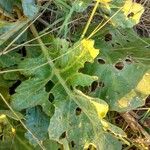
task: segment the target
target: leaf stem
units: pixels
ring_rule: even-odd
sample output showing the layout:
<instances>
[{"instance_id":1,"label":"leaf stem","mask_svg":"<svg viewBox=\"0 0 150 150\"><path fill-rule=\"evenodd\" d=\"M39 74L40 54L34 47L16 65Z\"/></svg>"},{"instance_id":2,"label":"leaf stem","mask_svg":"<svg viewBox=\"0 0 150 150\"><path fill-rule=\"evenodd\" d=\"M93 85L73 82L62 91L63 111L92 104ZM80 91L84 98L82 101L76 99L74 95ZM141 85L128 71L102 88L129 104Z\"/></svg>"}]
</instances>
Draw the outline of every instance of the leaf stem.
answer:
<instances>
[{"instance_id":1,"label":"leaf stem","mask_svg":"<svg viewBox=\"0 0 150 150\"><path fill-rule=\"evenodd\" d=\"M122 7L117 11L105 22L101 25L102 22L100 22L100 23L89 36L88 39L89 39L100 30L114 17L122 10Z\"/></svg>"},{"instance_id":2,"label":"leaf stem","mask_svg":"<svg viewBox=\"0 0 150 150\"><path fill-rule=\"evenodd\" d=\"M66 16L65 20L62 25L58 33L59 36L64 28L65 30L65 36L66 38L67 30L68 22L72 15L74 11L74 7L73 5L70 9L69 14Z\"/></svg>"},{"instance_id":3,"label":"leaf stem","mask_svg":"<svg viewBox=\"0 0 150 150\"><path fill-rule=\"evenodd\" d=\"M97 1L90 16L90 18L89 18L84 30L81 36L81 39L84 38L85 35L87 31L92 20L96 11L99 4L99 1Z\"/></svg>"}]
</instances>

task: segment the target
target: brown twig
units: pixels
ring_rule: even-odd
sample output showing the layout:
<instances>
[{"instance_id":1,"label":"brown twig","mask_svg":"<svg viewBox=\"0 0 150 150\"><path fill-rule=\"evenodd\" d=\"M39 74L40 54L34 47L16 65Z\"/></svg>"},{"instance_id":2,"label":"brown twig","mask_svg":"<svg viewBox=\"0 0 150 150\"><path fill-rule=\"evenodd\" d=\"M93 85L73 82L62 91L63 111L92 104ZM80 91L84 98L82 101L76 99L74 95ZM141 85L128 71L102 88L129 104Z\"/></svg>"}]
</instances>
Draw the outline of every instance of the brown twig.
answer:
<instances>
[{"instance_id":1,"label":"brown twig","mask_svg":"<svg viewBox=\"0 0 150 150\"><path fill-rule=\"evenodd\" d=\"M124 112L126 113L122 113L120 114L128 124L133 131L136 132L140 132L144 135L148 142L149 141L150 143L150 137L149 133L146 132L143 128L138 122L130 113L131 112Z\"/></svg>"}]
</instances>

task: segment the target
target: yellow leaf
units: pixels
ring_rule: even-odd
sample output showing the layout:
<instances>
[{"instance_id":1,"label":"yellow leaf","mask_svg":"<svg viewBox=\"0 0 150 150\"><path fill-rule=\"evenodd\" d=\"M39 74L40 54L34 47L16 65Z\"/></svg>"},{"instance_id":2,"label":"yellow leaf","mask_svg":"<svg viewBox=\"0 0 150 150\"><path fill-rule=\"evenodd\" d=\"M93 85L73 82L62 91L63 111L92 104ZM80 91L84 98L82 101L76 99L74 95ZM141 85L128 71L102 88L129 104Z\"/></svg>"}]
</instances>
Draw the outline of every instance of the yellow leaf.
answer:
<instances>
[{"instance_id":1,"label":"yellow leaf","mask_svg":"<svg viewBox=\"0 0 150 150\"><path fill-rule=\"evenodd\" d=\"M95 0L102 3L108 3L112 1L113 0Z\"/></svg>"},{"instance_id":2,"label":"yellow leaf","mask_svg":"<svg viewBox=\"0 0 150 150\"><path fill-rule=\"evenodd\" d=\"M123 97L118 101L119 107L124 108L128 107L128 105L129 105L131 100L135 97L136 97L136 92L134 90L130 90L132 91L130 92Z\"/></svg>"},{"instance_id":3,"label":"yellow leaf","mask_svg":"<svg viewBox=\"0 0 150 150\"><path fill-rule=\"evenodd\" d=\"M85 150L89 150L89 145L91 147L90 150L96 150L96 145L92 143L87 142L86 144L85 142L84 149Z\"/></svg>"},{"instance_id":4,"label":"yellow leaf","mask_svg":"<svg viewBox=\"0 0 150 150\"><path fill-rule=\"evenodd\" d=\"M99 50L94 48L94 40L88 39L84 39L81 41L82 47L83 45L83 50L84 50L88 51L93 59L95 59L98 54L99 54Z\"/></svg>"},{"instance_id":5,"label":"yellow leaf","mask_svg":"<svg viewBox=\"0 0 150 150\"><path fill-rule=\"evenodd\" d=\"M109 128L109 124L103 119L102 118L101 122L103 126L103 128L105 131Z\"/></svg>"},{"instance_id":6,"label":"yellow leaf","mask_svg":"<svg viewBox=\"0 0 150 150\"><path fill-rule=\"evenodd\" d=\"M95 0L97 1L105 5L104 6L104 7L109 10L110 10L109 4L107 4L113 0Z\"/></svg>"},{"instance_id":7,"label":"yellow leaf","mask_svg":"<svg viewBox=\"0 0 150 150\"><path fill-rule=\"evenodd\" d=\"M118 101L119 107L124 108L128 107L133 99L137 97L139 97L139 92L140 94L140 96L144 101L145 99L150 93L150 73L145 73L145 74L141 80L139 82L137 86L124 96Z\"/></svg>"},{"instance_id":8,"label":"yellow leaf","mask_svg":"<svg viewBox=\"0 0 150 150\"><path fill-rule=\"evenodd\" d=\"M107 113L109 108L108 109L108 105L100 103L93 101L90 102L95 106L95 107L98 114L100 118L104 118L105 117Z\"/></svg>"},{"instance_id":9,"label":"yellow leaf","mask_svg":"<svg viewBox=\"0 0 150 150\"><path fill-rule=\"evenodd\" d=\"M11 130L14 135L16 132L15 128L12 127Z\"/></svg>"},{"instance_id":10,"label":"yellow leaf","mask_svg":"<svg viewBox=\"0 0 150 150\"><path fill-rule=\"evenodd\" d=\"M6 117L6 115L2 114L1 116L0 114L0 119L5 119Z\"/></svg>"},{"instance_id":11,"label":"yellow leaf","mask_svg":"<svg viewBox=\"0 0 150 150\"><path fill-rule=\"evenodd\" d=\"M149 95L150 93L150 73L146 73L138 84L136 88L137 91L145 95Z\"/></svg>"},{"instance_id":12,"label":"yellow leaf","mask_svg":"<svg viewBox=\"0 0 150 150\"><path fill-rule=\"evenodd\" d=\"M139 23L141 16L142 15L144 11L144 7L142 5L132 1L133 0L126 0L125 5L124 3L123 9L122 9L124 13L127 18L130 18L134 20L136 24Z\"/></svg>"},{"instance_id":13,"label":"yellow leaf","mask_svg":"<svg viewBox=\"0 0 150 150\"><path fill-rule=\"evenodd\" d=\"M1 123L6 124L7 123L7 119L6 115L2 114L1 116L0 114L0 125Z\"/></svg>"}]
</instances>

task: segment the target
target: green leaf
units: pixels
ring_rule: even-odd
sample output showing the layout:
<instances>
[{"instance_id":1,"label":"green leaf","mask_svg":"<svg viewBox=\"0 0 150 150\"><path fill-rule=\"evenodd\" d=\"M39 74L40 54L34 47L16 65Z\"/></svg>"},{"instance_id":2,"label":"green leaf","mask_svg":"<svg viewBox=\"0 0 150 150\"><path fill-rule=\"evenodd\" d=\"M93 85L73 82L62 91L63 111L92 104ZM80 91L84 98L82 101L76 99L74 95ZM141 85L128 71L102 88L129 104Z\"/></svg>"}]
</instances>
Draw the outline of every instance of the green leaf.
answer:
<instances>
[{"instance_id":1,"label":"green leaf","mask_svg":"<svg viewBox=\"0 0 150 150\"><path fill-rule=\"evenodd\" d=\"M21 150L19 149L26 150L33 150L33 147L29 144L27 140L24 136L24 132L25 132L22 128L18 127L14 135L11 131L11 127L10 130L7 126L9 125L5 126L5 129L3 135L4 135L4 139L0 141L0 146L1 150L11 149L10 148L13 150ZM7 133L7 137L6 136ZM7 132L6 131L7 129Z\"/></svg>"},{"instance_id":2,"label":"green leaf","mask_svg":"<svg viewBox=\"0 0 150 150\"><path fill-rule=\"evenodd\" d=\"M113 29L113 27L108 27L110 28L107 28L101 33L96 36L96 45L101 51L101 55L100 57L105 60L106 59L108 64L114 64L120 61L128 59L130 61L134 63L140 63L146 66L149 65L150 65L149 60L150 52L149 45L150 41L149 38L143 38L139 37L133 29L125 29L117 28Z\"/></svg>"},{"instance_id":3,"label":"green leaf","mask_svg":"<svg viewBox=\"0 0 150 150\"><path fill-rule=\"evenodd\" d=\"M11 106L17 110L21 110L29 107L33 107L37 105L41 105L43 107L43 111L46 112L51 111L49 107L44 108L45 104L47 106L49 94L53 94L54 100L51 101L55 108L54 114L50 121L49 132L50 139L57 141L62 144L66 148L69 146L71 141L61 140L61 136L68 128L66 117L69 121L73 122L76 120L75 116L71 118L67 116L73 114L74 110L78 107L83 110L83 117L87 123L87 127L81 126L81 131L83 130L87 136L83 141L81 135L79 138L74 135L77 129L72 130L70 137L77 141L78 144L77 149L81 149L88 144L93 143L99 148L105 145L105 136L101 122L101 118L105 116L108 110L107 104L103 101L99 99L93 99L88 97L80 92L76 90L72 91L72 88L75 88L77 86L87 86L91 84L98 77L89 76L78 72L80 68L83 68L85 62L92 62L97 55L98 54L98 50L94 48L94 42L91 40L84 40L76 43L71 47L69 49L66 40L56 39L52 47L56 48L55 53L51 53L51 50L49 50L49 54L54 59L63 55L63 57L58 60L56 59L55 62L56 71L58 71L62 79L57 78L53 69L49 65L42 65L46 60L42 55L36 58L27 58L20 64L21 68L26 69L20 73L30 77L28 80L22 82L22 84L16 89L16 93L12 97L12 101ZM49 92L46 92L45 86L50 80L54 85ZM65 81L65 85L70 91L69 95L64 87L60 84L60 79ZM40 65L42 66L35 70L29 68L30 66L35 67ZM75 122L75 127L80 125L80 119L76 124ZM118 148L121 149L121 144L117 141L115 142L119 144ZM90 131L94 134L88 137ZM113 138L110 134L107 138ZM87 143L84 141L87 137ZM101 134L104 138L101 138ZM101 133L100 135L96 133ZM83 124L82 120L81 124ZM59 120L59 122L56 121Z\"/></svg>"},{"instance_id":4,"label":"green leaf","mask_svg":"<svg viewBox=\"0 0 150 150\"><path fill-rule=\"evenodd\" d=\"M15 113L13 113L9 110L0 110L0 115L5 115L9 117L10 118L15 119L13 120L18 120L18 118L19 116L19 120L24 118L24 117L21 113L17 112L14 112L16 113L18 117L15 117L17 116L13 114Z\"/></svg>"},{"instance_id":5,"label":"green leaf","mask_svg":"<svg viewBox=\"0 0 150 150\"><path fill-rule=\"evenodd\" d=\"M20 5L21 1L19 0L1 0L0 3L0 8L1 8L5 11L10 12L8 13L12 13L13 7L16 5Z\"/></svg>"},{"instance_id":6,"label":"green leaf","mask_svg":"<svg viewBox=\"0 0 150 150\"><path fill-rule=\"evenodd\" d=\"M0 85L1 83L0 89L0 93L4 96L7 101L9 101L10 97L9 91L9 87L12 83L7 81L2 78L0 78ZM8 109L2 98L0 96L0 110Z\"/></svg>"},{"instance_id":7,"label":"green leaf","mask_svg":"<svg viewBox=\"0 0 150 150\"><path fill-rule=\"evenodd\" d=\"M143 5L134 1L130 0L122 1L123 0L119 1L121 2L115 1L112 3L112 7L110 11L110 12L111 17L118 9L118 8L122 8L111 20L111 21L113 25L113 26L118 27L127 28L131 28L135 25L139 23L141 17L144 11L144 7L142 6Z\"/></svg>"},{"instance_id":8,"label":"green leaf","mask_svg":"<svg viewBox=\"0 0 150 150\"><path fill-rule=\"evenodd\" d=\"M50 102L48 100L49 96L48 92L45 91L45 88L46 80L41 80L37 78L32 78L34 79L30 79L23 82L16 91L17 93L12 96L12 102L11 104L14 109L20 111L20 110L32 107L39 105L41 105L44 111L47 115L52 115L52 106ZM32 88L31 86L32 84Z\"/></svg>"},{"instance_id":9,"label":"green leaf","mask_svg":"<svg viewBox=\"0 0 150 150\"><path fill-rule=\"evenodd\" d=\"M31 108L26 110L26 121L25 123L27 127L35 136L36 137L41 141L45 141L48 137L47 131L48 129L49 121L49 117L45 115L39 107L34 107L36 108ZM29 132L28 131L25 135L25 136L29 141L32 145L36 146L37 144L36 140L35 140Z\"/></svg>"},{"instance_id":10,"label":"green leaf","mask_svg":"<svg viewBox=\"0 0 150 150\"><path fill-rule=\"evenodd\" d=\"M64 141L67 140L68 145L71 150L75 149L82 150L83 148L87 148L91 144L98 149L103 150L105 150L107 146L108 148L120 150L121 148L121 143L114 138L111 134L105 132L101 123L101 119L100 119L96 108L93 104L92 102L94 101L104 106L99 108L103 111L103 107L108 107L106 103L105 103L101 100L88 97L82 93L78 91L76 91L76 100L79 104L77 106L71 99L67 99L64 101L56 101L55 104L55 113L53 117L51 119L49 129L49 135L50 139L56 140L60 143L64 144ZM111 143L115 142L115 145Z\"/></svg>"},{"instance_id":11,"label":"green leaf","mask_svg":"<svg viewBox=\"0 0 150 150\"><path fill-rule=\"evenodd\" d=\"M110 110L121 112L132 110L140 106L144 105L146 97L150 94L150 73L149 69L150 61L150 39L138 37L131 28L138 23L141 15L145 9L131 0L99 0L99 5L95 14L96 19L90 23L90 27L86 35L90 35L91 29L95 27L100 19L102 22L107 20L107 22L101 25L96 29L104 28L91 37L96 40L96 49L94 46L94 40L90 39L81 39L80 36L82 32L82 24L85 24L86 20L90 15L93 8L97 0L54 0L45 10L40 19L29 27L30 31L23 31L31 20L39 14L45 7L45 2L32 0L0 0L0 40L0 92L11 107L25 124L27 132L25 131L19 122L18 118L10 112L4 102L0 97L0 149L25 150L36 150L41 149L37 142L36 138L31 136L31 131L47 150L106 150L119 150L130 147L130 143L125 139L128 139L124 131L107 120L117 123L115 118L116 114L107 116L107 112ZM44 28L41 23L47 26L47 31L52 27L52 31L45 33L45 30L41 31ZM116 16L112 16L119 8L120 10ZM55 37L64 37L67 39L53 38ZM18 86L16 80L21 82ZM70 41L78 41L72 44ZM17 36L20 38L14 41ZM20 18L20 12L23 17ZM49 14L51 17L49 21ZM18 9L20 10L18 15ZM47 34L50 33L55 35Z\"/></svg>"},{"instance_id":12,"label":"green leaf","mask_svg":"<svg viewBox=\"0 0 150 150\"><path fill-rule=\"evenodd\" d=\"M6 68L11 67L15 65L18 65L20 63L21 59L21 58L20 54L19 54L15 52L13 52L9 53L10 54L0 56L0 68Z\"/></svg>"},{"instance_id":13,"label":"green leaf","mask_svg":"<svg viewBox=\"0 0 150 150\"><path fill-rule=\"evenodd\" d=\"M3 150L9 149L11 148L13 150L19 150L20 148L24 150L31 150L31 147L28 142L25 138L24 136L24 132L23 128L19 125L21 124L15 124L19 126L15 127L15 126L11 124L10 120L3 114L1 115L0 116L0 132L2 136L1 137L0 144L0 148ZM7 115L15 119L16 121L17 119L11 114L10 113L10 112L6 110L2 111ZM20 116L21 116L18 112L17 114Z\"/></svg>"},{"instance_id":14,"label":"green leaf","mask_svg":"<svg viewBox=\"0 0 150 150\"><path fill-rule=\"evenodd\" d=\"M146 71L146 69L142 67L144 66L130 65L125 64L124 69L122 70L118 70L112 65L107 64L101 65L97 63L87 67L90 73L97 75L100 79L101 80L99 81L104 83L104 87L100 87L93 92L95 93L94 95L106 100L107 102L110 106L111 110L114 110L119 112L124 111L128 111L136 108L143 105L146 102L143 100L143 96L140 93L136 91L132 91L137 85L140 80L145 73ZM121 104L121 103L120 99L124 97L127 93L126 100L126 105Z\"/></svg>"},{"instance_id":15,"label":"green leaf","mask_svg":"<svg viewBox=\"0 0 150 150\"><path fill-rule=\"evenodd\" d=\"M25 109L29 107L33 107L37 105L41 105L46 114L51 115L51 110L52 106L48 99L49 97L50 91L47 92L45 88L46 84L50 81L51 81L55 84L54 88L58 86L60 86L60 84L54 75L51 69L47 64L43 66L43 65L46 61L43 55L40 56L35 58L27 58L23 61L21 62L19 67L24 70L20 72L26 76L31 77L27 80L23 81L21 85L16 89L16 93L12 97L12 102L11 104L14 109L19 111L23 109ZM63 78L69 86L86 85L90 84L97 78L91 76L85 75L78 73L78 70L83 67L85 62L88 61L92 62L93 61L93 57L88 49L85 49L85 47L78 46L79 44L80 43L76 43L73 47L68 50L71 52L66 55L63 54L67 51L67 47L64 47L64 49L56 49L57 55L54 55L50 53L54 59L58 56L60 55L64 55L65 56L55 62L56 66L59 70ZM56 44L55 42L54 47L58 47L58 48L62 45L67 45L67 42L64 40L60 40L56 39ZM56 88L56 93L57 93L61 92ZM81 80L84 76L85 77L87 78L81 81ZM63 88L63 92L65 96L66 94ZM81 79L80 80L79 75L81 75ZM94 49L93 50L94 53L94 50L97 52L97 50ZM92 47L94 43L92 41ZM41 65L42 65L41 67L37 67ZM37 68L35 69L32 68Z\"/></svg>"},{"instance_id":16,"label":"green leaf","mask_svg":"<svg viewBox=\"0 0 150 150\"><path fill-rule=\"evenodd\" d=\"M23 19L18 20L15 22L11 22L1 21L0 24L0 47L5 42L11 37L15 34L27 24L29 20L25 18Z\"/></svg>"},{"instance_id":17,"label":"green leaf","mask_svg":"<svg viewBox=\"0 0 150 150\"><path fill-rule=\"evenodd\" d=\"M44 141L43 144L46 149L47 150L59 150L57 149L62 150L63 150L62 145L61 145L54 141L48 139ZM41 148L37 145L35 148L35 150L41 150Z\"/></svg>"},{"instance_id":18,"label":"green leaf","mask_svg":"<svg viewBox=\"0 0 150 150\"><path fill-rule=\"evenodd\" d=\"M36 14L37 16L38 11L39 11L38 7L35 3L35 0L23 0L22 3L23 11L25 15L26 16L32 19Z\"/></svg>"},{"instance_id":19,"label":"green leaf","mask_svg":"<svg viewBox=\"0 0 150 150\"><path fill-rule=\"evenodd\" d=\"M99 77L99 81L104 85L99 87L91 94L105 100L109 105L111 110L114 110L119 112L132 110L145 104L145 98L149 94L144 94L136 90L138 84L149 68L148 66L149 62L150 50L147 48L148 42L140 38L131 30L126 30L116 29L114 30L110 29L110 31L107 31L107 35L105 32L105 37L102 37L101 42L97 40L97 46L101 51L101 56L97 58L94 64L90 64L86 65L85 72L91 75L95 75Z\"/></svg>"},{"instance_id":20,"label":"green leaf","mask_svg":"<svg viewBox=\"0 0 150 150\"><path fill-rule=\"evenodd\" d=\"M6 80L9 80L9 83L11 79L11 81L15 81L19 80L20 76L19 78L19 73L15 72L9 72L9 70L7 74L6 72L3 76L5 81Z\"/></svg>"},{"instance_id":21,"label":"green leaf","mask_svg":"<svg viewBox=\"0 0 150 150\"><path fill-rule=\"evenodd\" d=\"M90 5L91 1L92 0L78 0L73 3L73 7L74 7L76 12L82 12Z\"/></svg>"}]
</instances>

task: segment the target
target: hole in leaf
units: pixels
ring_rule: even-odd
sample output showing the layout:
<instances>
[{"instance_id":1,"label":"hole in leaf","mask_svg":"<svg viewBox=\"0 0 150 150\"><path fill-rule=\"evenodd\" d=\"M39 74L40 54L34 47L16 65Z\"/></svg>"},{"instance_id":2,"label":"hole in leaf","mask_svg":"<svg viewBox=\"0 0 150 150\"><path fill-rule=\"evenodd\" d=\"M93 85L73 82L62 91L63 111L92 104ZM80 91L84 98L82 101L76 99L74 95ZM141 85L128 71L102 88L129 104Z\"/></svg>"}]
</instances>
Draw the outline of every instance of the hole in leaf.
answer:
<instances>
[{"instance_id":1,"label":"hole in leaf","mask_svg":"<svg viewBox=\"0 0 150 150\"><path fill-rule=\"evenodd\" d=\"M150 94L146 99L146 103L145 103L147 107L150 107Z\"/></svg>"},{"instance_id":2,"label":"hole in leaf","mask_svg":"<svg viewBox=\"0 0 150 150\"><path fill-rule=\"evenodd\" d=\"M81 114L82 110L81 108L77 107L76 110L76 115L79 116Z\"/></svg>"},{"instance_id":3,"label":"hole in leaf","mask_svg":"<svg viewBox=\"0 0 150 150\"><path fill-rule=\"evenodd\" d=\"M105 35L105 41L107 42L112 40L112 35L109 33Z\"/></svg>"},{"instance_id":4,"label":"hole in leaf","mask_svg":"<svg viewBox=\"0 0 150 150\"><path fill-rule=\"evenodd\" d=\"M54 96L51 92L49 95L49 101L52 103L54 100Z\"/></svg>"},{"instance_id":5,"label":"hole in leaf","mask_svg":"<svg viewBox=\"0 0 150 150\"><path fill-rule=\"evenodd\" d=\"M59 64L58 69L61 69L61 66Z\"/></svg>"},{"instance_id":6,"label":"hole in leaf","mask_svg":"<svg viewBox=\"0 0 150 150\"><path fill-rule=\"evenodd\" d=\"M78 72L82 72L84 68L80 68L78 71Z\"/></svg>"},{"instance_id":7,"label":"hole in leaf","mask_svg":"<svg viewBox=\"0 0 150 150\"><path fill-rule=\"evenodd\" d=\"M150 128L150 119L148 118L146 118L143 123L144 126L148 128Z\"/></svg>"},{"instance_id":8,"label":"hole in leaf","mask_svg":"<svg viewBox=\"0 0 150 150\"><path fill-rule=\"evenodd\" d=\"M53 88L54 84L51 80L46 83L45 88L46 92L51 92L49 91Z\"/></svg>"},{"instance_id":9,"label":"hole in leaf","mask_svg":"<svg viewBox=\"0 0 150 150\"><path fill-rule=\"evenodd\" d=\"M110 44L112 45L113 48L114 46L114 44Z\"/></svg>"},{"instance_id":10,"label":"hole in leaf","mask_svg":"<svg viewBox=\"0 0 150 150\"><path fill-rule=\"evenodd\" d=\"M100 58L97 59L97 60L99 64L105 64L105 60L104 60Z\"/></svg>"},{"instance_id":11,"label":"hole in leaf","mask_svg":"<svg viewBox=\"0 0 150 150\"><path fill-rule=\"evenodd\" d=\"M130 14L129 13L127 17L129 18L134 16L134 13L132 11Z\"/></svg>"},{"instance_id":12,"label":"hole in leaf","mask_svg":"<svg viewBox=\"0 0 150 150\"><path fill-rule=\"evenodd\" d=\"M51 15L50 14L51 14L51 11L48 10L44 12L43 15L41 16L43 20L47 21L48 23L51 20ZM45 4L46 2L45 1L39 1L42 2L42 4ZM54 7L54 6L51 6ZM54 8L55 11L55 8ZM53 5L53 4L52 4Z\"/></svg>"},{"instance_id":13,"label":"hole in leaf","mask_svg":"<svg viewBox=\"0 0 150 150\"><path fill-rule=\"evenodd\" d=\"M67 131L63 132L59 138L59 139L63 139L66 138L66 132Z\"/></svg>"},{"instance_id":14,"label":"hole in leaf","mask_svg":"<svg viewBox=\"0 0 150 150\"><path fill-rule=\"evenodd\" d=\"M142 1L140 0L136 0L136 3L140 3ZM132 2L135 2L135 0L132 0Z\"/></svg>"},{"instance_id":15,"label":"hole in leaf","mask_svg":"<svg viewBox=\"0 0 150 150\"><path fill-rule=\"evenodd\" d=\"M9 94L12 95L15 93L15 89L22 83L20 82L22 81L18 80L9 88Z\"/></svg>"},{"instance_id":16,"label":"hole in leaf","mask_svg":"<svg viewBox=\"0 0 150 150\"><path fill-rule=\"evenodd\" d=\"M98 86L98 82L96 81L94 81L91 86L91 92L95 91Z\"/></svg>"},{"instance_id":17,"label":"hole in leaf","mask_svg":"<svg viewBox=\"0 0 150 150\"><path fill-rule=\"evenodd\" d=\"M90 144L87 149L88 150L97 150L95 146L92 144Z\"/></svg>"},{"instance_id":18,"label":"hole in leaf","mask_svg":"<svg viewBox=\"0 0 150 150\"><path fill-rule=\"evenodd\" d=\"M26 57L27 55L25 47L23 47L17 52L23 56L21 57Z\"/></svg>"},{"instance_id":19,"label":"hole in leaf","mask_svg":"<svg viewBox=\"0 0 150 150\"><path fill-rule=\"evenodd\" d=\"M42 22L43 21L38 20L37 24L36 22L35 25L38 31L42 31L43 30L45 26Z\"/></svg>"},{"instance_id":20,"label":"hole in leaf","mask_svg":"<svg viewBox=\"0 0 150 150\"><path fill-rule=\"evenodd\" d=\"M3 140L3 135L1 131L0 136L0 140Z\"/></svg>"},{"instance_id":21,"label":"hole in leaf","mask_svg":"<svg viewBox=\"0 0 150 150\"><path fill-rule=\"evenodd\" d=\"M119 70L121 70L125 67L124 66L123 62L119 62L115 64L115 67Z\"/></svg>"},{"instance_id":22,"label":"hole in leaf","mask_svg":"<svg viewBox=\"0 0 150 150\"><path fill-rule=\"evenodd\" d=\"M117 45L122 45L120 43L116 42Z\"/></svg>"},{"instance_id":23,"label":"hole in leaf","mask_svg":"<svg viewBox=\"0 0 150 150\"><path fill-rule=\"evenodd\" d=\"M105 86L104 82L99 82L99 87L101 87L101 88L105 87Z\"/></svg>"},{"instance_id":24,"label":"hole in leaf","mask_svg":"<svg viewBox=\"0 0 150 150\"><path fill-rule=\"evenodd\" d=\"M74 148L75 144L75 142L73 141L71 141L71 147Z\"/></svg>"},{"instance_id":25,"label":"hole in leaf","mask_svg":"<svg viewBox=\"0 0 150 150\"><path fill-rule=\"evenodd\" d=\"M125 62L128 64L131 64L132 62L132 60L128 58L126 60L125 58Z\"/></svg>"},{"instance_id":26,"label":"hole in leaf","mask_svg":"<svg viewBox=\"0 0 150 150\"><path fill-rule=\"evenodd\" d=\"M70 89L73 90L73 88L74 87L70 86Z\"/></svg>"}]
</instances>

